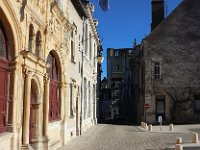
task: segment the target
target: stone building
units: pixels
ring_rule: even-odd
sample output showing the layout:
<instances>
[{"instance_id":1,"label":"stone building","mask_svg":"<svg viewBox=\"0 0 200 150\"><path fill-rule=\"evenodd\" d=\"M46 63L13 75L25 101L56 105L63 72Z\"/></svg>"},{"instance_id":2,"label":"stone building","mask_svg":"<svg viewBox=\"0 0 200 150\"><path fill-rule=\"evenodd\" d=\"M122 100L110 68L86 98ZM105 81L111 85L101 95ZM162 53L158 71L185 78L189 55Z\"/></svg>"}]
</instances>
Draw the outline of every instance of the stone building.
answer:
<instances>
[{"instance_id":1,"label":"stone building","mask_svg":"<svg viewBox=\"0 0 200 150\"><path fill-rule=\"evenodd\" d=\"M152 21L154 17L162 19L152 24L157 25L153 27L152 31L142 42L142 56L141 65L144 76L142 77L144 86L143 88L144 92L144 99L143 104L149 104L150 108L146 110L146 114L143 109L143 121L146 115L146 120L149 123L157 123L158 116L162 116L164 123L195 123L200 122L200 72L200 58L199 60L200 52L200 34L199 30L200 22L200 8L199 10L200 1L196 0L183 0L179 6L166 18L163 21L163 16L157 17L158 14L163 15L163 13L159 13L156 15L152 15ZM153 14L158 10L157 12L164 11L164 0L152 0L152 8ZM155 3L157 7L153 7Z\"/></svg>"},{"instance_id":2,"label":"stone building","mask_svg":"<svg viewBox=\"0 0 200 150\"><path fill-rule=\"evenodd\" d=\"M97 76L92 72L97 72L97 54L100 43L96 28L97 24L97 20L92 17L94 9L93 5L84 0L65 0L67 1L55 0L1 0L0 5L0 104L0 149L4 149L8 150L15 149L55 149L65 144L72 138L83 132L91 126L96 123L96 91Z\"/></svg>"},{"instance_id":3,"label":"stone building","mask_svg":"<svg viewBox=\"0 0 200 150\"><path fill-rule=\"evenodd\" d=\"M114 114L114 110L117 111L114 108L113 104L112 106L111 95L111 90L112 89L108 88L107 80L105 76L104 78L101 82L101 93L99 103L99 109L98 118L99 116L98 120L99 122L103 122L107 120L111 120L114 119L114 118L116 114Z\"/></svg>"},{"instance_id":4,"label":"stone building","mask_svg":"<svg viewBox=\"0 0 200 150\"><path fill-rule=\"evenodd\" d=\"M130 74L130 80L128 81L130 85L130 98L133 104L132 105L133 109L132 107L130 114L131 113L133 121L133 123L138 124L140 124L141 120L142 111L143 109L143 105L142 101L143 99L142 94L143 96L142 89L142 84L141 80L142 74L141 68L142 70L141 63L141 46L139 43L137 46L136 39L134 43L133 51L129 60Z\"/></svg>"},{"instance_id":5,"label":"stone building","mask_svg":"<svg viewBox=\"0 0 200 150\"><path fill-rule=\"evenodd\" d=\"M131 71L130 68L129 61L131 58L133 52L133 48L126 48L118 49L110 48L108 49L107 50L107 81L108 87L111 91L111 102L115 109L116 108L115 112L116 116L117 117L121 120L128 122L133 120L132 119L133 115L132 116L133 103L133 99L130 98L131 91L130 84Z\"/></svg>"}]
</instances>

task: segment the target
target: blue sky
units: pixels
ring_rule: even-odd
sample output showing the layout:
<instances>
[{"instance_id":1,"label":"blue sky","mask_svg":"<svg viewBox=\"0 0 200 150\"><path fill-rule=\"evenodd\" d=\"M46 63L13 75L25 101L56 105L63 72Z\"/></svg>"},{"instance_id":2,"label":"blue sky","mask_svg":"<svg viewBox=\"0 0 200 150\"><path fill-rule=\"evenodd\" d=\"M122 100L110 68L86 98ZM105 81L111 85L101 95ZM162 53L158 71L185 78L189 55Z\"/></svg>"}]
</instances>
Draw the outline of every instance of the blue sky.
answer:
<instances>
[{"instance_id":1,"label":"blue sky","mask_svg":"<svg viewBox=\"0 0 200 150\"><path fill-rule=\"evenodd\" d=\"M150 33L151 17L151 0L110 0L110 8L107 12L103 12L98 4L97 0L91 0L91 1L95 6L95 10L94 17L98 19L99 23L98 28L98 32L100 36L102 45L103 47L103 51L104 61L102 65L103 69L102 78L107 76L106 65L106 54L107 48L127 48L132 47L134 39L135 38L137 39L137 43L140 43L143 38ZM183 0L165 0L167 4L168 8L168 14Z\"/></svg>"}]
</instances>

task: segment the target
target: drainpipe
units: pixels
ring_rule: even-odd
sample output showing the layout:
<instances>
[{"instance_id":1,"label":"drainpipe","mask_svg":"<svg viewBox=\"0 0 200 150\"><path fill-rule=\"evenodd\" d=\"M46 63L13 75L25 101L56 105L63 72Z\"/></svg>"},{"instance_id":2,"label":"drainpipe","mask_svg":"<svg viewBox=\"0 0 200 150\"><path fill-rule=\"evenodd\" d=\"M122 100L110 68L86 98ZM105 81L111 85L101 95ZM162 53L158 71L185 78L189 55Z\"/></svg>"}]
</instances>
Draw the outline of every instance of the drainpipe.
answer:
<instances>
[{"instance_id":1,"label":"drainpipe","mask_svg":"<svg viewBox=\"0 0 200 150\"><path fill-rule=\"evenodd\" d=\"M83 118L82 120L83 116L83 107L82 109L83 105L83 96L84 90L83 92L84 88L84 84L83 86L84 82L83 70L84 64L83 66L84 62L84 53L83 55L84 51L85 44L84 46L85 42L84 44L85 39L84 41L85 33L85 22L86 18L84 17L82 17L83 23L83 29L82 42L81 40L82 44L82 48L81 55L82 59L80 60L82 61L81 64L81 104L80 119L80 136L82 133L82 122Z\"/></svg>"}]
</instances>

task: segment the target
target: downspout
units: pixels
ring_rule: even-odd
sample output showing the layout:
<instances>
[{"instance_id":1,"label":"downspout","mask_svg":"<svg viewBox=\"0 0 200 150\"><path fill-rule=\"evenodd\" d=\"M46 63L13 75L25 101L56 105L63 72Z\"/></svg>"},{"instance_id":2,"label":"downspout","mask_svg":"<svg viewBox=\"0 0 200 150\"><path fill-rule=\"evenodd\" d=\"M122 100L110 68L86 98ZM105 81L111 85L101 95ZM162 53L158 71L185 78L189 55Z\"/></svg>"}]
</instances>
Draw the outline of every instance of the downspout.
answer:
<instances>
[{"instance_id":1,"label":"downspout","mask_svg":"<svg viewBox=\"0 0 200 150\"><path fill-rule=\"evenodd\" d=\"M83 118L82 120L83 116L83 96L84 90L83 92L84 88L83 82L84 82L83 70L84 64L83 66L84 62L84 55L83 55L85 44L84 46L85 42L84 44L85 39L84 41L85 35L85 22L86 18L84 16L82 17L83 23L83 29L82 42L81 40L82 44L82 48L81 55L82 58L81 62L82 60L81 67L81 104L80 119L80 136L82 133L82 122Z\"/></svg>"}]
</instances>

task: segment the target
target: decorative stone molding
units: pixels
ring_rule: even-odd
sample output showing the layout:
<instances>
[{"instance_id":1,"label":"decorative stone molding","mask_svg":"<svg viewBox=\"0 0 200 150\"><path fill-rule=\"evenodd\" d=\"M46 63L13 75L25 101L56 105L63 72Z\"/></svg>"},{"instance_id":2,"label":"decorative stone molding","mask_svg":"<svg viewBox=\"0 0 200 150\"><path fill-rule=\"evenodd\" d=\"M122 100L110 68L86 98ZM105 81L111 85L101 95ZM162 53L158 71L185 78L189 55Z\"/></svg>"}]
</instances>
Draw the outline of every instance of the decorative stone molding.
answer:
<instances>
[{"instance_id":1,"label":"decorative stone molding","mask_svg":"<svg viewBox=\"0 0 200 150\"><path fill-rule=\"evenodd\" d=\"M35 63L38 65L41 65L39 66L43 67L47 68L48 67L46 62L41 58L39 58L28 50L24 49L26 50L21 51L21 53L24 59L26 60L26 59Z\"/></svg>"},{"instance_id":2,"label":"decorative stone molding","mask_svg":"<svg viewBox=\"0 0 200 150\"><path fill-rule=\"evenodd\" d=\"M26 65L22 65L22 70L25 77L27 75L28 76L32 75L32 72L30 68Z\"/></svg>"}]
</instances>

